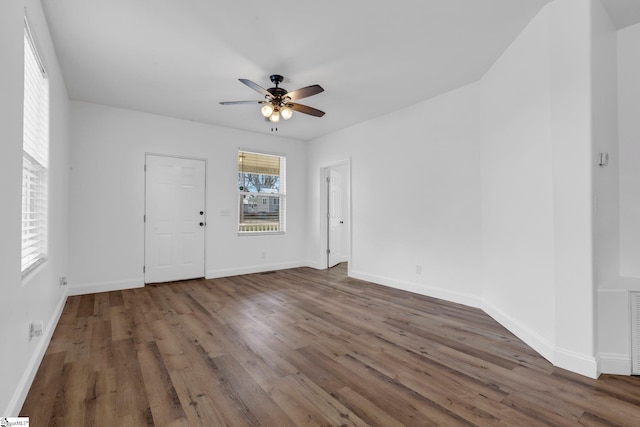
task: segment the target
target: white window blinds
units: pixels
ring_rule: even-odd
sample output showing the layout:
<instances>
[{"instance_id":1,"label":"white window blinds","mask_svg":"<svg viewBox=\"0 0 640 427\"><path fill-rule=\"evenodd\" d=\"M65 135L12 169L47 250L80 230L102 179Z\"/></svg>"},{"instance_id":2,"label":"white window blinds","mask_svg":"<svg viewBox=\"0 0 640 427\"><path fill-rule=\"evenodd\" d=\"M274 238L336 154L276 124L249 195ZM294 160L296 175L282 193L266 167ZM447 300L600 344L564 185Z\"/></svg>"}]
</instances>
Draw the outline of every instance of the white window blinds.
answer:
<instances>
[{"instance_id":1,"label":"white window blinds","mask_svg":"<svg viewBox=\"0 0 640 427\"><path fill-rule=\"evenodd\" d=\"M25 17L24 36L24 98L23 121L23 167L22 190L22 247L21 266L23 275L45 260L47 255L47 245L48 217L47 213L48 199L49 121L49 86L46 71L37 51L35 43Z\"/></svg>"}]
</instances>

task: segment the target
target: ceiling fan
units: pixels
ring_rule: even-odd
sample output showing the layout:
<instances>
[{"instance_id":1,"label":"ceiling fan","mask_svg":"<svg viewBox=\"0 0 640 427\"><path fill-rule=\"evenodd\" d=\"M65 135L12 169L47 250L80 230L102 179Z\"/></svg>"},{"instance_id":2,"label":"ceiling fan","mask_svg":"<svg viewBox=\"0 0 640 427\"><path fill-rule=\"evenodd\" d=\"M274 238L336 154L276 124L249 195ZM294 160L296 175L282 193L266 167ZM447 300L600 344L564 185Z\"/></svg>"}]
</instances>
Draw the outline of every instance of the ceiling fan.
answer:
<instances>
[{"instance_id":1,"label":"ceiling fan","mask_svg":"<svg viewBox=\"0 0 640 427\"><path fill-rule=\"evenodd\" d=\"M270 76L270 80L276 86L268 89L265 89L259 85L247 79L239 79L239 81L264 96L265 100L253 101L235 101L219 102L223 105L246 104L262 104L261 112L265 119L274 123L280 122L280 118L287 120L291 118L294 111L318 117L324 116L325 112L293 101L315 95L324 91L322 87L318 85L313 85L301 88L290 92L278 86L283 80L283 76L275 74Z\"/></svg>"}]
</instances>

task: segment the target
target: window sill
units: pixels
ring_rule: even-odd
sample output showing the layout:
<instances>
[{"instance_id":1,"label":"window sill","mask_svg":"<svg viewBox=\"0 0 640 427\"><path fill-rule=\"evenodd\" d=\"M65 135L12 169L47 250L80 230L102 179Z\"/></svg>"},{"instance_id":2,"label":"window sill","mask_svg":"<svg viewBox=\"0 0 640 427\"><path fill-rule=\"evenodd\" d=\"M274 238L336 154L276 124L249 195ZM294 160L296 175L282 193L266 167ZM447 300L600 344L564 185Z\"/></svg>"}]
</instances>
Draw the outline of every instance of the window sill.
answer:
<instances>
[{"instance_id":1,"label":"window sill","mask_svg":"<svg viewBox=\"0 0 640 427\"><path fill-rule=\"evenodd\" d=\"M265 231L261 232L239 232L237 233L238 237L251 236L268 236L279 235L283 235L286 233L283 231L276 231L274 232Z\"/></svg>"},{"instance_id":2,"label":"window sill","mask_svg":"<svg viewBox=\"0 0 640 427\"><path fill-rule=\"evenodd\" d=\"M22 279L21 284L23 287L41 272L48 263L48 261L46 258L41 260L35 264L26 269L22 274Z\"/></svg>"}]
</instances>

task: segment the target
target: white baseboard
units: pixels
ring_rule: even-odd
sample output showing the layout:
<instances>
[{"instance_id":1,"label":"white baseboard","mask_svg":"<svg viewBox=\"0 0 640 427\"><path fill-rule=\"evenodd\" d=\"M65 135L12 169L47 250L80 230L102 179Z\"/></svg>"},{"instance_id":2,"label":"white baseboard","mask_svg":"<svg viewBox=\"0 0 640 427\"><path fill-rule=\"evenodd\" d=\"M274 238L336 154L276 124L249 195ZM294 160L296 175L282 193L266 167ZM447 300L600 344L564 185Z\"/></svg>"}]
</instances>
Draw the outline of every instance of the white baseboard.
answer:
<instances>
[{"instance_id":1,"label":"white baseboard","mask_svg":"<svg viewBox=\"0 0 640 427\"><path fill-rule=\"evenodd\" d=\"M18 416L42 361L64 308L68 294L64 293L61 297L59 302L42 335L22 376L14 394L5 411L0 415L5 416Z\"/></svg>"},{"instance_id":2,"label":"white baseboard","mask_svg":"<svg viewBox=\"0 0 640 427\"><path fill-rule=\"evenodd\" d=\"M598 378L598 372L596 359L591 356L556 347L555 344L536 332L514 319L510 316L489 303L485 301L482 308L486 313L555 366L592 378Z\"/></svg>"},{"instance_id":3,"label":"white baseboard","mask_svg":"<svg viewBox=\"0 0 640 427\"><path fill-rule=\"evenodd\" d=\"M305 264L306 267L308 267L319 270L326 270L327 268L327 266L326 261L324 264L310 261L307 261Z\"/></svg>"},{"instance_id":4,"label":"white baseboard","mask_svg":"<svg viewBox=\"0 0 640 427\"><path fill-rule=\"evenodd\" d=\"M94 293L115 291L119 290L139 288L144 287L144 277L135 279L121 280L105 282L98 282L82 284L69 284L69 296L81 295Z\"/></svg>"},{"instance_id":5,"label":"white baseboard","mask_svg":"<svg viewBox=\"0 0 640 427\"><path fill-rule=\"evenodd\" d=\"M529 328L525 326L491 304L484 301L482 308L486 313L525 343L550 362L553 363L555 349L554 344Z\"/></svg>"},{"instance_id":6,"label":"white baseboard","mask_svg":"<svg viewBox=\"0 0 640 427\"><path fill-rule=\"evenodd\" d=\"M591 378L597 379L599 375L598 370L598 365L595 357L593 357L562 348L556 347L553 361L553 365Z\"/></svg>"},{"instance_id":7,"label":"white baseboard","mask_svg":"<svg viewBox=\"0 0 640 427\"><path fill-rule=\"evenodd\" d=\"M482 308L480 299L475 296L459 292L453 292L442 288L432 287L424 284L414 283L366 273L354 270L350 270L349 275L354 278L406 291L435 298L441 299L477 308Z\"/></svg>"},{"instance_id":8,"label":"white baseboard","mask_svg":"<svg viewBox=\"0 0 640 427\"><path fill-rule=\"evenodd\" d=\"M227 277L240 275L258 273L293 268L304 267L308 266L308 263L304 261L293 262L274 264L265 264L228 269L216 269L206 271L206 279Z\"/></svg>"},{"instance_id":9,"label":"white baseboard","mask_svg":"<svg viewBox=\"0 0 640 427\"><path fill-rule=\"evenodd\" d=\"M629 355L623 354L601 353L597 355L598 369L601 374L625 375L627 376L631 375L631 370L632 362Z\"/></svg>"}]
</instances>

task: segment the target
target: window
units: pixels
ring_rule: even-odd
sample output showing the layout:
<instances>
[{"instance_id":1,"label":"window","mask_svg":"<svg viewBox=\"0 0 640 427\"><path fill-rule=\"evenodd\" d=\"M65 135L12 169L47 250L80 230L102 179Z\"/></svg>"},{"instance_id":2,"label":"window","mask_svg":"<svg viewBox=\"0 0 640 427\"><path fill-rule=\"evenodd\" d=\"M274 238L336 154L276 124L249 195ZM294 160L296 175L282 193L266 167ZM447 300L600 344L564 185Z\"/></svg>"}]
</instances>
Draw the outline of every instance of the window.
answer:
<instances>
[{"instance_id":1,"label":"window","mask_svg":"<svg viewBox=\"0 0 640 427\"><path fill-rule=\"evenodd\" d=\"M240 234L266 233L285 232L285 157L280 156L255 153L243 151L239 151L238 156L239 225L238 230Z\"/></svg>"},{"instance_id":2,"label":"window","mask_svg":"<svg viewBox=\"0 0 640 427\"><path fill-rule=\"evenodd\" d=\"M47 255L47 237L48 174L49 140L49 85L45 69L37 51L35 42L25 17L24 36L24 96L23 119L23 167L22 190L22 232L21 267L23 276L45 260Z\"/></svg>"}]
</instances>

